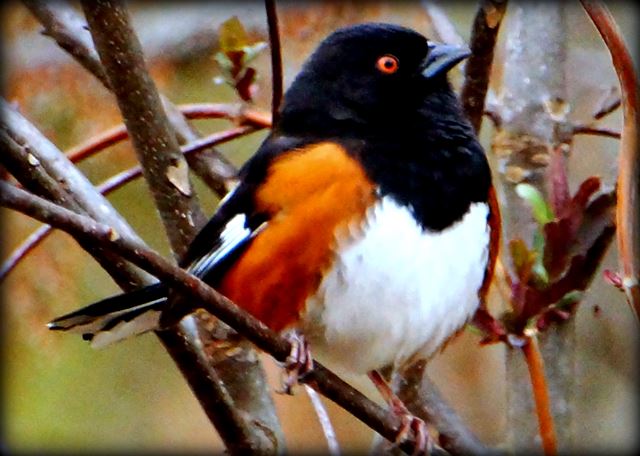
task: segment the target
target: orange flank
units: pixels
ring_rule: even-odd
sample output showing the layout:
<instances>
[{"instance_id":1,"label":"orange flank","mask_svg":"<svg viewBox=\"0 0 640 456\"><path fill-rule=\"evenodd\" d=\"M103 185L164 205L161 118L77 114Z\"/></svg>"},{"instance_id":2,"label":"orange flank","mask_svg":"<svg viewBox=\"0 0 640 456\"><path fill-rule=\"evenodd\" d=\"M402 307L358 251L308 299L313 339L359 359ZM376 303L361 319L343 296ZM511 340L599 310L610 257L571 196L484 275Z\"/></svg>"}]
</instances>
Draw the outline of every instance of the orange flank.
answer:
<instances>
[{"instance_id":1,"label":"orange flank","mask_svg":"<svg viewBox=\"0 0 640 456\"><path fill-rule=\"evenodd\" d=\"M352 223L358 223L364 218L367 208L373 204L375 187L355 160L341 146L331 143L320 143L290 152L274 160L269 169L266 180L255 196L256 209L269 213L271 217L266 229L260 233L227 273L220 284L220 291L276 331L283 330L296 322L304 308L306 298L313 295L320 283L324 271L330 268L334 259L335 235Z\"/></svg>"},{"instance_id":2,"label":"orange flank","mask_svg":"<svg viewBox=\"0 0 640 456\"><path fill-rule=\"evenodd\" d=\"M488 202L490 210L488 222L490 231L489 257L487 263L484 279L481 287L479 291L480 305L485 307L485 301L494 273L496 261L498 257L501 233L501 218L495 188L490 186L488 196Z\"/></svg>"}]
</instances>

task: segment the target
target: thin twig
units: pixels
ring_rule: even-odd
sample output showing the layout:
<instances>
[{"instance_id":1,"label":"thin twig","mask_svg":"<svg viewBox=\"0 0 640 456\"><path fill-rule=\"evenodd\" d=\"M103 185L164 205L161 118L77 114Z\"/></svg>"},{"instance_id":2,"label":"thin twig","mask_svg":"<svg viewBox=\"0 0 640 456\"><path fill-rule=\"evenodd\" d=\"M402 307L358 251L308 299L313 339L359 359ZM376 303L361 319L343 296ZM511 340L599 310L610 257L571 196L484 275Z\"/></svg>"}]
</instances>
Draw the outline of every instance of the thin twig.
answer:
<instances>
[{"instance_id":1,"label":"thin twig","mask_svg":"<svg viewBox=\"0 0 640 456\"><path fill-rule=\"evenodd\" d=\"M328 450L328 454L332 456L337 456L341 453L335 432L326 409L317 392L308 385L304 384L305 391L307 394L313 406L327 443Z\"/></svg>"},{"instance_id":2,"label":"thin twig","mask_svg":"<svg viewBox=\"0 0 640 456\"><path fill-rule=\"evenodd\" d=\"M613 88L607 92L606 91L598 104L597 109L593 113L591 117L595 120L599 120L607 116L619 108L622 104L622 99L618 93L618 91Z\"/></svg>"},{"instance_id":3,"label":"thin twig","mask_svg":"<svg viewBox=\"0 0 640 456\"><path fill-rule=\"evenodd\" d=\"M99 152L128 138L128 132L126 126L122 123L103 132L96 136L90 138L86 141L66 151L65 153L71 162L77 163L86 159Z\"/></svg>"},{"instance_id":4,"label":"thin twig","mask_svg":"<svg viewBox=\"0 0 640 456\"><path fill-rule=\"evenodd\" d=\"M144 245L129 238L119 236L117 232L108 226L54 204L5 182L0 182L0 205L17 211L67 232L78 240L85 240L120 255L145 270L146 270L219 318L261 349L272 355L277 361L284 362L291 352L291 344L287 339L277 334L261 322L234 304L198 278L178 267ZM389 440L395 439L402 426L400 418L393 413L385 410L368 399L319 363L314 361L314 369L299 380L309 385L339 405ZM415 436L412 430L400 446L403 450L411 454L415 449Z\"/></svg>"},{"instance_id":5,"label":"thin twig","mask_svg":"<svg viewBox=\"0 0 640 456\"><path fill-rule=\"evenodd\" d=\"M638 135L640 130L638 114L639 101L638 80L631 56L620 31L612 15L603 3L582 0L582 5L598 30L608 49L621 86L624 124L622 130L618 170L616 221L618 229L618 247L623 276L622 282L628 302L633 310L637 321L640 321L640 157Z\"/></svg>"},{"instance_id":6,"label":"thin twig","mask_svg":"<svg viewBox=\"0 0 640 456\"><path fill-rule=\"evenodd\" d=\"M580 124L576 124L572 126L572 133L575 135L579 134L599 136L611 138L620 139L621 137L621 132L611 129L603 127L598 127L590 125Z\"/></svg>"},{"instance_id":7,"label":"thin twig","mask_svg":"<svg viewBox=\"0 0 640 456\"><path fill-rule=\"evenodd\" d=\"M272 114L273 124L277 123L279 113L279 109L283 95L283 72L282 65L281 48L278 23L277 10L275 0L265 0L265 4L267 17L270 47L272 78Z\"/></svg>"},{"instance_id":8,"label":"thin twig","mask_svg":"<svg viewBox=\"0 0 640 456\"><path fill-rule=\"evenodd\" d=\"M2 264L0 268L0 284L7 276L20 262L23 259L41 243L48 235L51 231L51 227L48 225L43 225L29 235L27 239L20 244L9 256Z\"/></svg>"},{"instance_id":9,"label":"thin twig","mask_svg":"<svg viewBox=\"0 0 640 456\"><path fill-rule=\"evenodd\" d=\"M557 454L557 448L554 423L544 371L544 362L541 355L536 335L528 336L526 343L521 347L526 360L532 387L538 420L542 445L545 455L549 456Z\"/></svg>"},{"instance_id":10,"label":"thin twig","mask_svg":"<svg viewBox=\"0 0 640 456\"><path fill-rule=\"evenodd\" d=\"M195 103L179 105L178 108L187 118L192 119L225 118L233 120L242 125L247 124L251 125L257 128L270 128L272 125L271 116L263 111L247 108L246 106L223 103Z\"/></svg>"},{"instance_id":11,"label":"thin twig","mask_svg":"<svg viewBox=\"0 0 640 456\"><path fill-rule=\"evenodd\" d=\"M203 103L205 104L194 104L182 105L177 107L187 119L211 119L224 118L237 121L242 125L249 125L256 129L269 128L271 125L270 117L263 112L252 110L241 111L235 105L223 104ZM108 130L101 133L70 149L66 153L68 158L74 163L81 161L104 149L128 138L128 132L124 124L120 124L113 127ZM199 138L189 142L189 145L202 140ZM248 129L245 134L247 134L255 130Z\"/></svg>"},{"instance_id":12,"label":"thin twig","mask_svg":"<svg viewBox=\"0 0 640 456\"><path fill-rule=\"evenodd\" d=\"M465 77L461 92L461 100L465 112L476 132L480 130L483 114L497 37L506 7L506 0L483 0L479 6L474 21L470 43L472 54L467 61L464 68Z\"/></svg>"}]
</instances>

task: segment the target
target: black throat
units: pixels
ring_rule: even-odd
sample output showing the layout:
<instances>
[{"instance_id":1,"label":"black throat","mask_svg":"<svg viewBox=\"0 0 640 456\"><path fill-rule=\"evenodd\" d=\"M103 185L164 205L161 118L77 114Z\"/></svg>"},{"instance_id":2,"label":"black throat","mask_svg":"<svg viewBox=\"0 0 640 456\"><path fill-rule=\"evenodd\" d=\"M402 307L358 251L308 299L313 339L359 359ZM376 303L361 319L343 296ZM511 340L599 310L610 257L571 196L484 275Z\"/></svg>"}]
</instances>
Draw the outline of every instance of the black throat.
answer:
<instances>
[{"instance_id":1,"label":"black throat","mask_svg":"<svg viewBox=\"0 0 640 456\"><path fill-rule=\"evenodd\" d=\"M423 98L421 106L405 106L392 113L369 113L359 116L357 109L344 106L332 113L324 107L318 110L310 109L315 103L285 106L276 134L305 139L306 144L327 141L339 142L362 163L371 179L378 185L380 196L389 196L410 209L421 226L426 230L441 231L462 219L473 202L486 202L491 183L490 170L483 150L471 126L464 116L457 98L448 85Z\"/></svg>"}]
</instances>

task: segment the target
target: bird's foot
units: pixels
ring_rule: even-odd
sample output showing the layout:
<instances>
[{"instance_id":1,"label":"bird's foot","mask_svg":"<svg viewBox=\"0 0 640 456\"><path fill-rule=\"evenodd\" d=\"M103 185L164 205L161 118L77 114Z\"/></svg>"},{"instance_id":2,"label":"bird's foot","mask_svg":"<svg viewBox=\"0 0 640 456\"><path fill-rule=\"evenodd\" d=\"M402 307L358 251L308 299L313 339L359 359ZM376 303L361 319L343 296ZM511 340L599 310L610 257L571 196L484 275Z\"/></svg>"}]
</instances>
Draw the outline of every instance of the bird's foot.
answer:
<instances>
[{"instance_id":1,"label":"bird's foot","mask_svg":"<svg viewBox=\"0 0 640 456\"><path fill-rule=\"evenodd\" d=\"M284 363L283 370L282 388L276 392L280 393L292 395L292 390L294 386L298 384L300 379L310 372L313 368L313 359L310 350L309 345L303 335L298 332L294 331L285 334L285 338L291 343L291 351Z\"/></svg>"},{"instance_id":2,"label":"bird's foot","mask_svg":"<svg viewBox=\"0 0 640 456\"><path fill-rule=\"evenodd\" d=\"M399 397L394 393L389 385L378 371L370 371L369 377L376 387L389 407L390 411L400 419L401 424L398 432L394 440L394 445L399 446L405 442L410 437L412 431L415 439L415 445L413 455L430 455L433 448L433 442L425 421L411 413Z\"/></svg>"}]
</instances>

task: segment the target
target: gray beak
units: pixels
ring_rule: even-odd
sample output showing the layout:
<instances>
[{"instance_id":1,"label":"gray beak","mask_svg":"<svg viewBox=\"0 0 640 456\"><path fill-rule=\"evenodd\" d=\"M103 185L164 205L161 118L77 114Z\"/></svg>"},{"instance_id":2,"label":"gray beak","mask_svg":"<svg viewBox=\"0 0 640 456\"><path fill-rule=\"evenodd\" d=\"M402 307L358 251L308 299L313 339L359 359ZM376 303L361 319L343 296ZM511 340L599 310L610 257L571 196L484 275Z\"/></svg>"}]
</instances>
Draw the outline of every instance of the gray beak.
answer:
<instances>
[{"instance_id":1,"label":"gray beak","mask_svg":"<svg viewBox=\"0 0 640 456\"><path fill-rule=\"evenodd\" d=\"M422 73L428 80L442 74L445 74L457 64L464 59L470 56L471 52L469 48L465 46L450 45L431 42L429 44L429 53L423 64Z\"/></svg>"}]
</instances>

